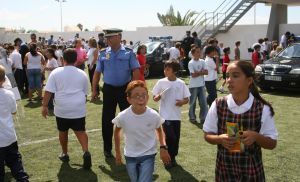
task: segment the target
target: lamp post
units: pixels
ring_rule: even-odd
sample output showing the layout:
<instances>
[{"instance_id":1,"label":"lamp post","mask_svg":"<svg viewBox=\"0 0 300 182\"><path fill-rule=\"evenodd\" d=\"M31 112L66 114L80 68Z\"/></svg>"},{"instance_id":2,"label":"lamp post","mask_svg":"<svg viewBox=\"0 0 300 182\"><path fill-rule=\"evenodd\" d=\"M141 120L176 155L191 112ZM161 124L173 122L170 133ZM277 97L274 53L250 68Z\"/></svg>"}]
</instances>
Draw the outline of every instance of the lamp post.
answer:
<instances>
[{"instance_id":1,"label":"lamp post","mask_svg":"<svg viewBox=\"0 0 300 182\"><path fill-rule=\"evenodd\" d=\"M65 0L54 0L60 3L60 12L61 26L61 33L63 31L62 18L62 3L64 2L68 2Z\"/></svg>"}]
</instances>

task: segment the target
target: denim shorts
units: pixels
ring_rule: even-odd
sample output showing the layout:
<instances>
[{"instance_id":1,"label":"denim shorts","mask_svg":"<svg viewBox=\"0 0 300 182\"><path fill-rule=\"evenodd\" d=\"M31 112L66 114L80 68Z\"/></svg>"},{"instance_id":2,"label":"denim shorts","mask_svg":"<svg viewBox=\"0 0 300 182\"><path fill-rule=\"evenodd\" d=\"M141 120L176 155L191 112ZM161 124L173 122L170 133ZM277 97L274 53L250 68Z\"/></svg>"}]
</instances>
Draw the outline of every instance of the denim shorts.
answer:
<instances>
[{"instance_id":1,"label":"denim shorts","mask_svg":"<svg viewBox=\"0 0 300 182\"><path fill-rule=\"evenodd\" d=\"M27 72L28 76L27 74L28 79L29 89L40 89L41 87L41 69L28 69Z\"/></svg>"},{"instance_id":2,"label":"denim shorts","mask_svg":"<svg viewBox=\"0 0 300 182\"><path fill-rule=\"evenodd\" d=\"M155 154L151 155L149 155L138 157L129 157L125 156L126 162L126 166L128 174L130 178L131 182L150 182L154 181L152 180L154 169Z\"/></svg>"}]
</instances>

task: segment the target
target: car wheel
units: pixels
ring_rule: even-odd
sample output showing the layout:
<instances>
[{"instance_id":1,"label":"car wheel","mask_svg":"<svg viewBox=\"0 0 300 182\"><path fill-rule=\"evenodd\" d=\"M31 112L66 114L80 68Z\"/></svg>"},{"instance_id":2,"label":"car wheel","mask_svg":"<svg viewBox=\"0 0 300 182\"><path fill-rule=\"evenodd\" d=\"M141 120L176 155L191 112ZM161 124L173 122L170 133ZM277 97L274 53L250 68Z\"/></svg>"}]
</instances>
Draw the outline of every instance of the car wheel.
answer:
<instances>
[{"instance_id":1,"label":"car wheel","mask_svg":"<svg viewBox=\"0 0 300 182\"><path fill-rule=\"evenodd\" d=\"M144 77L147 78L150 76L150 71L149 67L146 67L144 71Z\"/></svg>"}]
</instances>

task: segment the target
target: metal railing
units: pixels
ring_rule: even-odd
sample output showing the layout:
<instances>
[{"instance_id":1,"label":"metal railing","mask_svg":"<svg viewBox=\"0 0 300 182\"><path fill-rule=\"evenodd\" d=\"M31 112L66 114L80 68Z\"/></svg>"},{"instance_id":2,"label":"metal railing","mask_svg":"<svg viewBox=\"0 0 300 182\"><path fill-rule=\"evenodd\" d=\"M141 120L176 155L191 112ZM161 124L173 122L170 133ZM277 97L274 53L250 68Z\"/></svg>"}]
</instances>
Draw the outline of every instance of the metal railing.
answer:
<instances>
[{"instance_id":1,"label":"metal railing","mask_svg":"<svg viewBox=\"0 0 300 182\"><path fill-rule=\"evenodd\" d=\"M236 23L241 17L243 15L252 7L252 5L256 3L256 1L252 0L225 0L212 12L206 12L202 11L202 12L198 14L198 18L195 24L191 27L190 32L195 31L197 32L200 39L204 39L205 42L209 37L213 36L221 29L225 31L229 30L233 25L232 24ZM246 7L245 9L241 9L242 7Z\"/></svg>"}]
</instances>

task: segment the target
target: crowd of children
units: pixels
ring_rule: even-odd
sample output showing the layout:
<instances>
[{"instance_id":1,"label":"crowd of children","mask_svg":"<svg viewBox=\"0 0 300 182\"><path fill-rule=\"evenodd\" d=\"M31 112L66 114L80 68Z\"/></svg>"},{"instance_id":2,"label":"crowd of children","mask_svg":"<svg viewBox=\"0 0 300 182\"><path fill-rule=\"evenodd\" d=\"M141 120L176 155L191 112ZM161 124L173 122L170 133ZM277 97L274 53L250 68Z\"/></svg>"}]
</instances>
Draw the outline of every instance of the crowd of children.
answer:
<instances>
[{"instance_id":1,"label":"crowd of children","mask_svg":"<svg viewBox=\"0 0 300 182\"><path fill-rule=\"evenodd\" d=\"M122 164L122 153L120 147L122 130L125 137L124 155L127 171L131 181L151 181L154 170L155 156L157 152L157 138L160 145L160 157L167 170L177 166L176 156L179 152L181 121L181 106L189 104L189 120L193 123L197 123L196 106L197 99L200 107L199 118L199 123L203 125L204 137L208 143L218 145L216 165L216 181L264 181L265 179L261 154L261 148L270 149L275 148L278 134L273 119L274 112L272 106L260 96L254 82L254 65L260 62L260 45L255 45L252 57L256 62L240 61L240 55L239 51L240 41L236 42L235 55L235 62L229 62L230 47L220 48L215 46L215 40L209 40L210 44L203 49L195 44L190 53L191 59L188 64L188 70L190 74L189 87L177 76L181 67L179 61L173 59L165 62L164 69L164 78L157 81L152 90L153 100L160 103L158 112L147 106L149 95L145 80L143 76L127 85L126 94L128 102L131 106L121 112L111 121L114 125L115 153L116 164ZM92 165L91 153L88 148L88 137L85 130L86 102L89 81L85 72L75 67L83 68L78 60L78 50L72 49L67 49L62 53L57 54L53 48L46 49L47 64L45 63L43 55L37 51L36 43L31 43L30 52L25 55L28 70L32 68L33 76L29 78L30 99L34 88L41 88L41 65L45 65L44 70L49 73L42 104L42 115L46 118L50 109L54 109L62 152L58 159L67 163L70 159L68 152L68 133L69 129L73 130L82 148L83 154L83 165L84 169L90 169ZM6 67L0 66L0 110L1 114L0 121L0 182L4 177L4 165L10 167L13 176L20 181L28 181L28 175L24 172L13 123L12 114L16 112L16 102L13 94L2 86L5 80ZM230 94L217 99L218 61L222 61L222 67L223 81L219 90L224 93L226 83ZM147 48L143 45L138 48L137 59L141 65L139 73L143 74L147 66L145 56ZM81 60L88 59L90 71L95 70L97 46L96 45L88 55L83 55ZM238 133L233 135L229 133L229 126L237 126ZM19 65L21 55L13 53L15 65ZM240 148L238 152L231 151L237 144ZM91 39L89 43L95 45L95 39ZM23 69L19 66L16 66L15 69ZM55 98L55 106L51 105ZM59 60L64 60L60 65Z\"/></svg>"}]
</instances>

